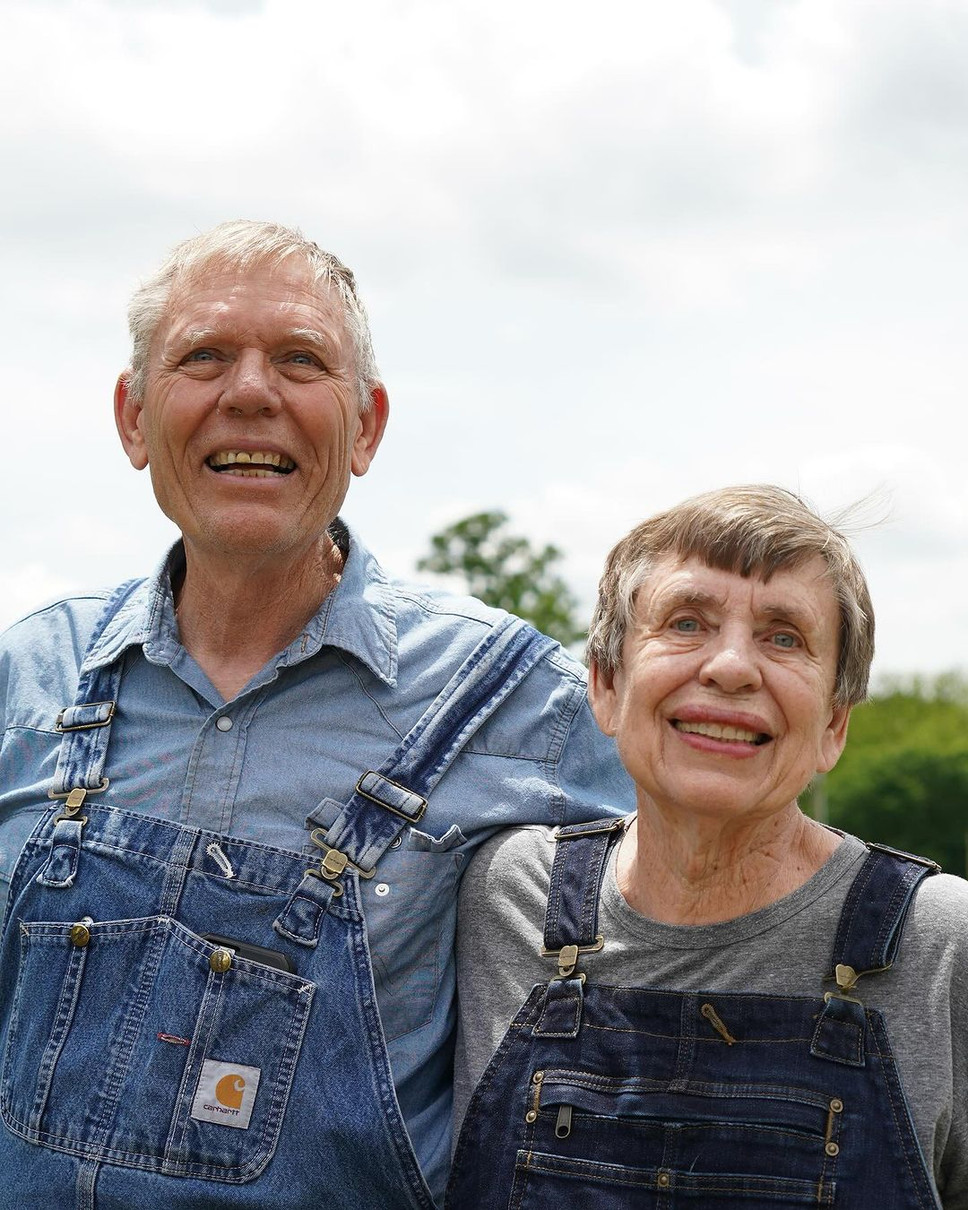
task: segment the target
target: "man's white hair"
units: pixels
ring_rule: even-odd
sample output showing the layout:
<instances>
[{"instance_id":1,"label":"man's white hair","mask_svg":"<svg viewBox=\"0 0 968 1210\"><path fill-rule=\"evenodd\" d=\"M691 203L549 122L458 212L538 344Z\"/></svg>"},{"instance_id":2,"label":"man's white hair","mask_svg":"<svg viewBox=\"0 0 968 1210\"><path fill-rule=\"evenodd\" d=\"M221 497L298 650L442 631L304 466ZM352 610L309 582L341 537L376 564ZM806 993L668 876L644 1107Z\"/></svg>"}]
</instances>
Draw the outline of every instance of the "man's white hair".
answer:
<instances>
[{"instance_id":1,"label":"man's white hair","mask_svg":"<svg viewBox=\"0 0 968 1210\"><path fill-rule=\"evenodd\" d=\"M357 292L354 273L335 256L307 239L297 229L266 222L235 220L222 223L210 230L177 244L158 271L140 285L129 304L128 317L132 346L128 389L133 400L143 400L146 387L150 347L158 326L165 315L174 285L210 270L243 270L252 265L279 266L292 257L302 258L319 290L333 289L341 302L344 323L353 345L360 412L370 409L372 385L380 382L366 312Z\"/></svg>"}]
</instances>

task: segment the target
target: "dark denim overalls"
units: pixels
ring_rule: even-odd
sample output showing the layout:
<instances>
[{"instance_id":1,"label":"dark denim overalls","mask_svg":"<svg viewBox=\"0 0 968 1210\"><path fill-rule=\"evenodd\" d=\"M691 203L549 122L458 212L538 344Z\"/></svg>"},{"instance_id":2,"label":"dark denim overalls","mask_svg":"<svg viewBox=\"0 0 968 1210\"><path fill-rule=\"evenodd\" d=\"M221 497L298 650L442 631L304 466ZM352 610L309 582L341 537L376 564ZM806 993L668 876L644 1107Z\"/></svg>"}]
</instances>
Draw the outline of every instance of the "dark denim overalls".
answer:
<instances>
[{"instance_id":1,"label":"dark denim overalls","mask_svg":"<svg viewBox=\"0 0 968 1210\"><path fill-rule=\"evenodd\" d=\"M490 631L381 769L362 773L355 792L328 831L309 813L306 856L126 811L108 784L105 761L122 663L94 669L82 663L77 700L58 719L64 734L52 794L59 800L34 829L16 868L10 889L0 970L0 1038L3 1127L0 1131L0 1207L113 1210L227 1207L363 1210L431 1210L434 1203L418 1168L398 1106L377 1007L360 887L397 837L424 813L425 799L465 742L549 648L551 642L514 619ZM123 604L127 586L111 600L97 633Z\"/></svg>"},{"instance_id":2,"label":"dark denim overalls","mask_svg":"<svg viewBox=\"0 0 968 1210\"><path fill-rule=\"evenodd\" d=\"M605 821L560 829L551 880L542 952L557 956L560 974L547 985L537 985L509 1029L473 1095L460 1137L447 1199L448 1210L547 1210L570 1205L605 1210L686 1207L692 1210L768 1210L815 1205L864 1210L937 1210L940 1204L916 1139L880 1013L864 1008L853 987L860 975L872 975L892 965L913 892L935 865L873 845L847 896L833 946L832 991L814 998L731 993L686 993L589 985L577 970L581 954L601 947L597 918L600 887L610 846L620 833L623 821Z\"/></svg>"}]
</instances>

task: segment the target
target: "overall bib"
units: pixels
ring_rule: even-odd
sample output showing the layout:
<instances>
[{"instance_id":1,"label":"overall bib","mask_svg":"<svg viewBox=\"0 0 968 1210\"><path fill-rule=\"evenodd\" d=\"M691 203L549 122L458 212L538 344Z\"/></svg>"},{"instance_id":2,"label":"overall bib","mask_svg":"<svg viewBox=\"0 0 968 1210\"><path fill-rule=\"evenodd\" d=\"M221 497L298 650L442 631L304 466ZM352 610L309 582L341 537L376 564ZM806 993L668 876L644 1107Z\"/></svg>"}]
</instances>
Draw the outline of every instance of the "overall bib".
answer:
<instances>
[{"instance_id":1,"label":"overall bib","mask_svg":"<svg viewBox=\"0 0 968 1210\"><path fill-rule=\"evenodd\" d=\"M881 1014L862 1006L854 985L859 977L885 971L895 959L904 920L917 886L935 865L874 845L852 884L840 918L833 949L834 990L815 998L716 992L688 993L589 985L577 970L581 955L604 944L597 930L599 894L610 846L621 834L622 820L560 828L552 871L542 952L558 957L558 977L533 989L474 1091L459 1140L447 1200L448 1210L551 1210L563 1206L592 1206L599 1210L688 1207L692 1210L773 1210L814 1205L864 1210L937 1210L940 1206L911 1122Z\"/></svg>"},{"instance_id":2,"label":"overall bib","mask_svg":"<svg viewBox=\"0 0 968 1210\"><path fill-rule=\"evenodd\" d=\"M515 618L490 631L380 769L367 771L329 829L308 814L305 852L287 851L127 811L110 789L106 757L121 675L120 659L103 669L82 664L77 699L57 720L63 737L51 796L58 800L37 825L21 855L11 883L0 963L0 1207L93 1210L308 1207L341 1210L434 1210L397 1104L376 998L360 887L389 847L424 814L427 797L465 742L552 645ZM133 586L120 588L105 611L88 652Z\"/></svg>"}]
</instances>

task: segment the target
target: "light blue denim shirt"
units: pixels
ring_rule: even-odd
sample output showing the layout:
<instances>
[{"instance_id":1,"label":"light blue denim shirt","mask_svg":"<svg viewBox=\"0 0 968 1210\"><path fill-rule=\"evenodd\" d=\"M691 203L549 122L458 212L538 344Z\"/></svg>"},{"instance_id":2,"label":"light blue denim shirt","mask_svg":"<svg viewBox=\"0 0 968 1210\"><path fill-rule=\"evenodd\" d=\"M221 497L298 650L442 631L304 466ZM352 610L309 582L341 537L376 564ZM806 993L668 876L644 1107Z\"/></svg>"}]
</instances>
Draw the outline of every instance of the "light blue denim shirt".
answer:
<instances>
[{"instance_id":1,"label":"light blue denim shirt","mask_svg":"<svg viewBox=\"0 0 968 1210\"><path fill-rule=\"evenodd\" d=\"M226 703L179 641L171 591L171 573L184 558L179 545L137 592L137 605L105 646L125 663L106 764L115 803L150 814L296 851L310 851L305 817L322 802L327 824L352 792L362 771L378 768L501 614L473 600L392 581L353 534L341 582L295 640L260 671L237 697ZM457 882L472 851L497 829L525 823L559 824L632 809L633 791L611 744L597 729L586 702L584 669L557 647L541 661L471 740L431 795L421 828L407 831L399 848L386 854L364 892L375 984L400 1104L431 1187L440 1190L449 1156L454 988L453 944ZM70 598L41 609L9 629L0 641L0 701L4 712L0 770L0 908L22 843L46 809L61 737L54 729L58 712L74 700L80 663L108 592Z\"/></svg>"}]
</instances>

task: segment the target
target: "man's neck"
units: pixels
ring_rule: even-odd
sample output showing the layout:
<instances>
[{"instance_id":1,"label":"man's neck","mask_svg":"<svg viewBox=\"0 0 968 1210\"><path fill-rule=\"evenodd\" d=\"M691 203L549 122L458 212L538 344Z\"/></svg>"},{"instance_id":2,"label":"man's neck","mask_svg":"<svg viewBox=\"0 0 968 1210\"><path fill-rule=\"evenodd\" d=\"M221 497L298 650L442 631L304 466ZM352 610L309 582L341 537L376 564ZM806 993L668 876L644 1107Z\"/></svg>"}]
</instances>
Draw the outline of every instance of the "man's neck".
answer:
<instances>
[{"instance_id":1,"label":"man's neck","mask_svg":"<svg viewBox=\"0 0 968 1210\"><path fill-rule=\"evenodd\" d=\"M181 584L175 586L175 614L181 642L225 700L232 700L262 667L296 638L339 582L343 567L343 555L327 533L323 535L317 546L301 559L282 566L274 561L202 558L186 546L185 574Z\"/></svg>"}]
</instances>

